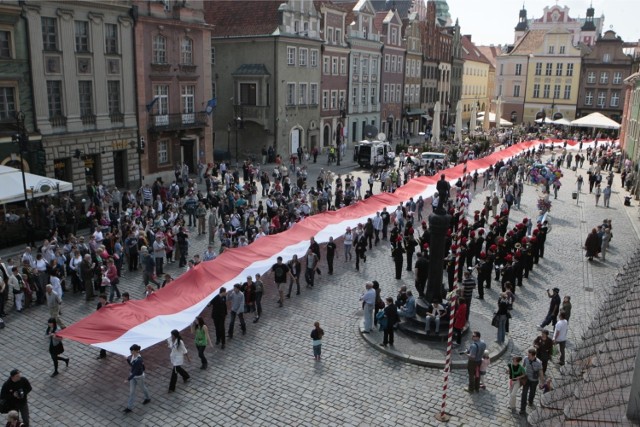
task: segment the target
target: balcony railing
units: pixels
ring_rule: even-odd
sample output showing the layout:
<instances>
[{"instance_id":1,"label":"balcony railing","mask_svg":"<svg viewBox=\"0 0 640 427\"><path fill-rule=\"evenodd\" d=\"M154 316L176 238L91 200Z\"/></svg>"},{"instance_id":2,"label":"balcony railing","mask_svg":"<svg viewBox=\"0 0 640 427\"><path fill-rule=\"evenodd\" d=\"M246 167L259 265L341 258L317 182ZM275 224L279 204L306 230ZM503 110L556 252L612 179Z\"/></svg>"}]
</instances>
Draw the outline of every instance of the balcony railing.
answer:
<instances>
[{"instance_id":1,"label":"balcony railing","mask_svg":"<svg viewBox=\"0 0 640 427\"><path fill-rule=\"evenodd\" d=\"M191 74L195 73L197 69L197 65L189 64L179 64L179 68L182 73L187 73Z\"/></svg>"},{"instance_id":2,"label":"balcony railing","mask_svg":"<svg viewBox=\"0 0 640 427\"><path fill-rule=\"evenodd\" d=\"M248 119L266 123L269 106L261 106L243 105L243 117L245 120Z\"/></svg>"},{"instance_id":3,"label":"balcony railing","mask_svg":"<svg viewBox=\"0 0 640 427\"><path fill-rule=\"evenodd\" d=\"M123 123L124 121L124 115L121 113L111 113L110 116L111 123Z\"/></svg>"},{"instance_id":4,"label":"balcony railing","mask_svg":"<svg viewBox=\"0 0 640 427\"><path fill-rule=\"evenodd\" d=\"M67 123L67 119L66 116L60 115L56 115L58 116L53 116L49 118L50 123L52 127L65 127Z\"/></svg>"},{"instance_id":5,"label":"balcony railing","mask_svg":"<svg viewBox=\"0 0 640 427\"><path fill-rule=\"evenodd\" d=\"M81 120L84 126L85 125L95 125L96 121L96 115L94 114L86 114L81 116Z\"/></svg>"},{"instance_id":6,"label":"balcony railing","mask_svg":"<svg viewBox=\"0 0 640 427\"><path fill-rule=\"evenodd\" d=\"M151 63L151 69L155 72L169 72L171 68L171 64L167 63Z\"/></svg>"},{"instance_id":7,"label":"balcony railing","mask_svg":"<svg viewBox=\"0 0 640 427\"><path fill-rule=\"evenodd\" d=\"M204 112L196 112L196 113L168 114L151 115L150 120L149 129L158 131L165 130L175 130L193 128L197 128L207 126L207 121L208 115Z\"/></svg>"}]
</instances>

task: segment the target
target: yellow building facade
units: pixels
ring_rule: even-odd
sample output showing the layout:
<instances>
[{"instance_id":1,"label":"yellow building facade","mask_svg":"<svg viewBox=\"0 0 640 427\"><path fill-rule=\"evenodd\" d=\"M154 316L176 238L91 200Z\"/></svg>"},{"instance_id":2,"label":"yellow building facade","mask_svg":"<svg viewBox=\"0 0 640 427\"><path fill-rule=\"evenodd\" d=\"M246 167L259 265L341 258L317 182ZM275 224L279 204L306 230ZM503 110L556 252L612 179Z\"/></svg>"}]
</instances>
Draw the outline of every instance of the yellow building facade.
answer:
<instances>
[{"instance_id":1,"label":"yellow building facade","mask_svg":"<svg viewBox=\"0 0 640 427\"><path fill-rule=\"evenodd\" d=\"M478 104L477 113L483 112L486 106L490 101L493 91L492 86L495 79L495 73L490 62L472 42L469 36L462 36L462 57L464 61L462 81L462 90L461 99L463 110L462 115L463 123L466 127L470 119L472 109L474 104Z\"/></svg>"},{"instance_id":2,"label":"yellow building facade","mask_svg":"<svg viewBox=\"0 0 640 427\"><path fill-rule=\"evenodd\" d=\"M581 61L581 51L572 44L573 35L564 29L557 29L546 32L536 47L532 47L528 62L523 117L525 123L544 117L548 120L564 118L571 121L575 119L576 107L578 96Z\"/></svg>"}]
</instances>

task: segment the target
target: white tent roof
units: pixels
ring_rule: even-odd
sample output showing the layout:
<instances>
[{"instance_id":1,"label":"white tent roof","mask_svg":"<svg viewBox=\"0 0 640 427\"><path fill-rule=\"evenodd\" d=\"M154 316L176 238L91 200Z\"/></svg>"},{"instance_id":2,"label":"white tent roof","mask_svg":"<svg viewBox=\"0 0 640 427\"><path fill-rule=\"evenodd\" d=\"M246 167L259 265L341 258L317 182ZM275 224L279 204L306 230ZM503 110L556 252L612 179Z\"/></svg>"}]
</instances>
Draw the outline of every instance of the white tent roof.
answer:
<instances>
[{"instance_id":1,"label":"white tent roof","mask_svg":"<svg viewBox=\"0 0 640 427\"><path fill-rule=\"evenodd\" d=\"M621 125L620 124L598 112L595 112L581 118L575 120L571 122L571 126L586 127L596 128L611 129L619 129Z\"/></svg>"},{"instance_id":2,"label":"white tent roof","mask_svg":"<svg viewBox=\"0 0 640 427\"><path fill-rule=\"evenodd\" d=\"M0 165L0 204L19 202L24 200L24 192L21 171L11 167ZM31 186L34 190L33 195L29 195L29 200L33 197L40 197L48 195L54 195L58 193L57 184L59 184L59 192L65 192L72 191L73 187L71 183L30 173L25 172L25 178L27 191L31 193Z\"/></svg>"},{"instance_id":3,"label":"white tent roof","mask_svg":"<svg viewBox=\"0 0 640 427\"><path fill-rule=\"evenodd\" d=\"M513 123L501 118L500 119L500 126L504 126L508 127L509 126L513 126ZM489 114L489 120L491 123L495 123L496 116L495 113L491 112ZM477 121L484 121L484 112L480 112L477 117Z\"/></svg>"},{"instance_id":4,"label":"white tent roof","mask_svg":"<svg viewBox=\"0 0 640 427\"><path fill-rule=\"evenodd\" d=\"M565 118L561 118L557 120L553 120L552 123L556 125L566 126L570 126L571 124L571 122Z\"/></svg>"}]
</instances>

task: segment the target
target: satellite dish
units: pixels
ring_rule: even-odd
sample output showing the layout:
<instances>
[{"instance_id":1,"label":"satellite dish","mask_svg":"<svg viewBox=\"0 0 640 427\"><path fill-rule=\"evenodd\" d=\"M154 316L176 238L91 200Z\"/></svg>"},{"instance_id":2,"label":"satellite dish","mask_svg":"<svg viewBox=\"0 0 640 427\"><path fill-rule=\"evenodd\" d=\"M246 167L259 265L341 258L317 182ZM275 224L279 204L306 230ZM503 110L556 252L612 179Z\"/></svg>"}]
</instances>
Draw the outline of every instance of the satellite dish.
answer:
<instances>
[{"instance_id":1,"label":"satellite dish","mask_svg":"<svg viewBox=\"0 0 640 427\"><path fill-rule=\"evenodd\" d=\"M382 132L377 135L377 139L380 141L386 141L386 137L385 133L382 133Z\"/></svg>"},{"instance_id":2,"label":"satellite dish","mask_svg":"<svg viewBox=\"0 0 640 427\"><path fill-rule=\"evenodd\" d=\"M371 125L366 125L364 129L364 131L365 137L369 139L374 137L374 136L378 134L378 130L375 126Z\"/></svg>"}]
</instances>

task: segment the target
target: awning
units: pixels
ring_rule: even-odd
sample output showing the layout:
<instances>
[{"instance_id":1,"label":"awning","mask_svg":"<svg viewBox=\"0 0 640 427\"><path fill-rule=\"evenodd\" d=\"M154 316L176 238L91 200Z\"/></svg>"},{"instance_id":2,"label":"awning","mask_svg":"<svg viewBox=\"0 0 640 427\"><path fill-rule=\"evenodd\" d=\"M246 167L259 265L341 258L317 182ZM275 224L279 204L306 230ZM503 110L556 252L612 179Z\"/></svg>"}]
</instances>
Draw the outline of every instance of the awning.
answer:
<instances>
[{"instance_id":1,"label":"awning","mask_svg":"<svg viewBox=\"0 0 640 427\"><path fill-rule=\"evenodd\" d=\"M581 118L575 120L571 122L571 126L583 127L587 127L609 129L620 129L620 124L598 112L595 112Z\"/></svg>"},{"instance_id":2,"label":"awning","mask_svg":"<svg viewBox=\"0 0 640 427\"><path fill-rule=\"evenodd\" d=\"M408 116L420 116L426 114L426 111L421 109L411 109L413 110L409 110L405 111L405 115Z\"/></svg>"},{"instance_id":3,"label":"awning","mask_svg":"<svg viewBox=\"0 0 640 427\"><path fill-rule=\"evenodd\" d=\"M432 120L432 117L427 114L423 114L421 117L426 120Z\"/></svg>"},{"instance_id":4,"label":"awning","mask_svg":"<svg viewBox=\"0 0 640 427\"><path fill-rule=\"evenodd\" d=\"M11 167L0 165L0 181L3 185L0 185L0 204L10 203L23 201L25 197L21 171ZM72 191L73 187L71 183L47 177L25 172L25 178L29 199L50 195L54 195L58 192L65 192ZM31 188L33 188L33 194L31 194ZM57 187L59 184L59 191Z\"/></svg>"}]
</instances>

